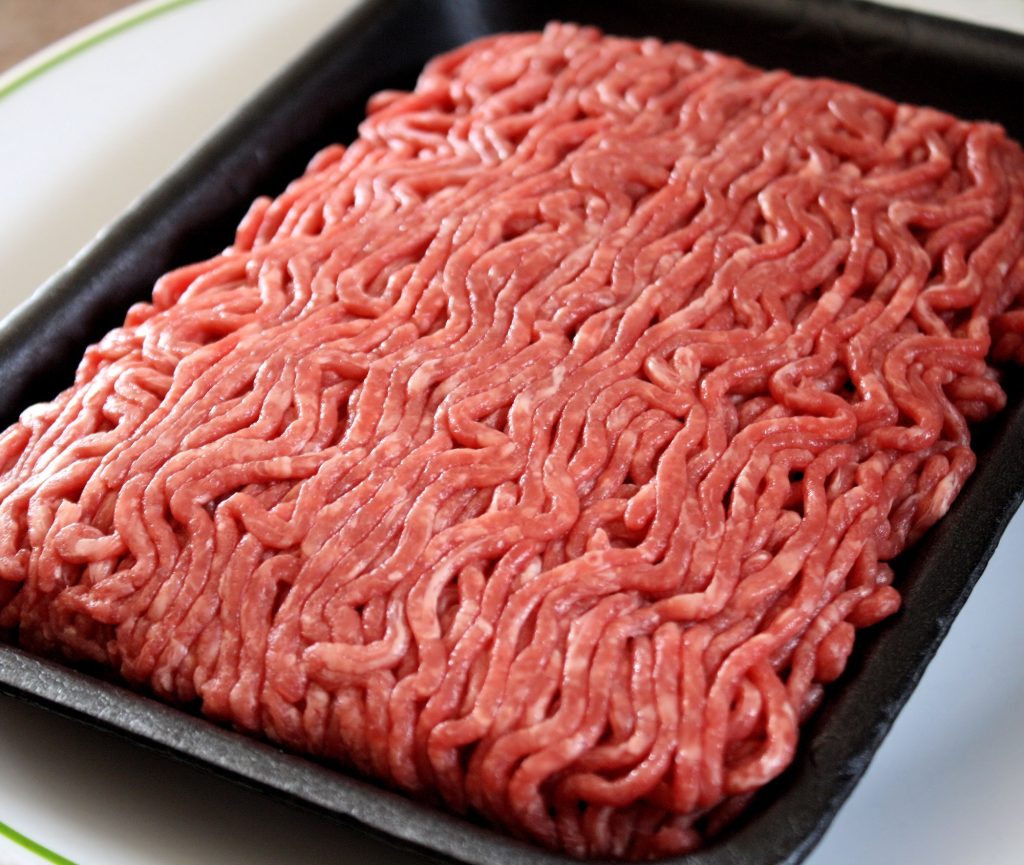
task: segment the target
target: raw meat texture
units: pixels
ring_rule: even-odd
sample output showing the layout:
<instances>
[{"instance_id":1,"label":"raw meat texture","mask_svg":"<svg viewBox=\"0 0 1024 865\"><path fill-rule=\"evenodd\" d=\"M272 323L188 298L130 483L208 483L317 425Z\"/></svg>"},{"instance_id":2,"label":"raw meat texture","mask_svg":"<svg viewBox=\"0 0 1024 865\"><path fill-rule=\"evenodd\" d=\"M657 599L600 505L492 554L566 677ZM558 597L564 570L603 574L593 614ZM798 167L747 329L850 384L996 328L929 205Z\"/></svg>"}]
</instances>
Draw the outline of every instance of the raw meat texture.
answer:
<instances>
[{"instance_id":1,"label":"raw meat texture","mask_svg":"<svg viewBox=\"0 0 1024 865\"><path fill-rule=\"evenodd\" d=\"M767 71L683 45L602 37L596 30L553 24L542 34L503 35L473 43L429 63L413 93L378 94L354 144L327 148L279 198L257 200L224 254L166 275L123 325L87 351L73 386L50 403L31 407L0 439L0 624L31 650L104 664L131 683L297 750L327 757L416 795L482 816L527 839L580 856L645 858L692 849L792 760L800 725L843 669L858 630L895 612L900 603L888 562L944 514L974 466L968 427L1005 404L994 362L1022 357L1024 156L998 127L896 103L848 85Z\"/></svg>"}]
</instances>

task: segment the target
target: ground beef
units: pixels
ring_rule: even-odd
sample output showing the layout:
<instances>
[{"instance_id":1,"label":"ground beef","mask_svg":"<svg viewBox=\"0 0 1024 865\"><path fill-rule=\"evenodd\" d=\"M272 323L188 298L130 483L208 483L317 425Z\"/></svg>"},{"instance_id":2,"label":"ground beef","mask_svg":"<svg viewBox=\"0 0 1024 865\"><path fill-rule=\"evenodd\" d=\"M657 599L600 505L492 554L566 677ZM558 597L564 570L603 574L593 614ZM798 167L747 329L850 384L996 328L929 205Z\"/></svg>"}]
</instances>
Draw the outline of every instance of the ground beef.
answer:
<instances>
[{"instance_id":1,"label":"ground beef","mask_svg":"<svg viewBox=\"0 0 1024 865\"><path fill-rule=\"evenodd\" d=\"M845 84L770 72L680 44L607 38L593 30L552 24L544 33L489 37L432 61L413 92L378 94L354 144L326 148L279 198L257 200L224 253L166 275L120 327L86 352L73 386L50 403L30 407L0 439L0 624L31 650L104 664L125 680L258 735L341 764L572 855L640 858L695 849L720 820L791 762L802 721L843 669L857 630L895 612L900 603L888 562L945 512L974 466L967 425L1002 408L1005 399L992 363L1020 355L1024 156L999 127L900 104Z\"/></svg>"}]
</instances>

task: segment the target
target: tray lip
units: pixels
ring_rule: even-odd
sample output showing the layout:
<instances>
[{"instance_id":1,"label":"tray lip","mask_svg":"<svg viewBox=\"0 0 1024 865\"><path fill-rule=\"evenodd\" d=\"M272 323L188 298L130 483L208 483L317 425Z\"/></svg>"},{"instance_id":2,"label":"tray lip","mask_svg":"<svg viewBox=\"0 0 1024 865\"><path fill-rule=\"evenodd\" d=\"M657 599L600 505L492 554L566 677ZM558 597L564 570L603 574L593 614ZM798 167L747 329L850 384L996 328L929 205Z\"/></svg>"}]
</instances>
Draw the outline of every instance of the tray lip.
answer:
<instances>
[{"instance_id":1,"label":"tray lip","mask_svg":"<svg viewBox=\"0 0 1024 865\"><path fill-rule=\"evenodd\" d=\"M60 663L37 656L21 648L0 642L0 693L110 733L167 756L322 813L399 847L421 850L425 840L438 836L436 851L448 861L458 861L466 841L493 846L498 839L510 854L523 853L527 858L502 860L554 865L570 861L500 834L442 810L431 808L404 795L220 725L208 719ZM300 772L304 783L290 783L288 774ZM339 811L338 793L349 798ZM447 844L445 837L449 833L458 840Z\"/></svg>"},{"instance_id":2,"label":"tray lip","mask_svg":"<svg viewBox=\"0 0 1024 865\"><path fill-rule=\"evenodd\" d=\"M29 653L0 640L0 692L101 728L178 759L344 821L384 841L424 853L439 861L485 862L498 853L508 865L566 865L577 860L536 847L340 771L287 752L150 697ZM251 120L265 102L280 97L292 79L308 70L309 58L360 26L375 22L391 5L388 0L359 0L312 44L204 138L40 288L0 322L0 365L24 326L69 292L79 275L87 272L112 244L131 234L161 196L185 179L211 154L236 148L238 129ZM818 794L819 810L801 826L793 821L783 826L789 839L783 852L769 861L778 865L796 865L812 850L867 767L902 706L909 697L981 573L1024 493L1024 468L1007 505L947 614L937 622L930 640L919 643L922 659L909 673L899 694L885 706L850 772ZM785 17L782 7L822 10L839 6L924 33L956 34L971 51L996 49L994 64L1024 58L1024 34L861 0L783 0L773 12ZM714 843L694 853L660 860L681 865L727 865L740 862L728 841ZM259 774L256 764L312 775L313 784L281 784L281 773ZM766 0L719 0L720 7L765 9ZM466 0L429 0L435 8L449 12ZM340 809L331 795L341 788L355 799ZM204 746L190 751L182 749L182 733ZM205 753L206 747L226 747L228 760ZM1016 411L1017 422L1024 430L1024 402ZM597 865L615 865L608 860L590 859ZM1005 416L1001 428L1014 425L1011 418Z\"/></svg>"}]
</instances>

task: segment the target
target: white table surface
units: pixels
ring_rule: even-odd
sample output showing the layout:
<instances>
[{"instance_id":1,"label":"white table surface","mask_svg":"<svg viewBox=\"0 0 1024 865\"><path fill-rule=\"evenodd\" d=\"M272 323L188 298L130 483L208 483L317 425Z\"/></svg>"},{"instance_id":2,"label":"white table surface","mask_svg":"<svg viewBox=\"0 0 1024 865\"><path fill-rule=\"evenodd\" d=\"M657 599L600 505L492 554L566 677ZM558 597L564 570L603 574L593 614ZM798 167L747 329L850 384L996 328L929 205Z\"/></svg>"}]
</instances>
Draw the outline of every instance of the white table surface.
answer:
<instances>
[{"instance_id":1,"label":"white table surface","mask_svg":"<svg viewBox=\"0 0 1024 865\"><path fill-rule=\"evenodd\" d=\"M239 104L352 4L352 0L201 0L177 7L83 51L0 99L0 316L12 309ZM1024 513L1016 517L983 578L865 776L811 857L807 865L1019 865L1024 862L1024 823L1018 815L1024 772L1024 674L1016 662L1024 656L1024 595L1019 564L1024 558ZM10 698L0 697L0 820L81 865L195 865L297 865L301 863L414 863L421 858L394 850L328 820L272 801L218 778ZM892 5L937 12L1024 32L1024 0L892 0ZM0 865L37 865L42 861L0 838Z\"/></svg>"}]
</instances>

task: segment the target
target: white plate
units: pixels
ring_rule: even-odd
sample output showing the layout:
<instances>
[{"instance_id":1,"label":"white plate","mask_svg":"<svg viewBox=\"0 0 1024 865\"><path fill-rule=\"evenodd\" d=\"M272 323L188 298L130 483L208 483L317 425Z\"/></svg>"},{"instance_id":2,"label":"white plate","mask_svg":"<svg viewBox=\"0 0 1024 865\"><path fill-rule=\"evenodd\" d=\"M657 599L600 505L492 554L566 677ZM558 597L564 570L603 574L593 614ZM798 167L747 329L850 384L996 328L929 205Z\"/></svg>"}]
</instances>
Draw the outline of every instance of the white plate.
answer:
<instances>
[{"instance_id":1,"label":"white plate","mask_svg":"<svg viewBox=\"0 0 1024 865\"><path fill-rule=\"evenodd\" d=\"M275 3L246 0L160 0L134 7L101 27L65 43L42 60L71 54L0 99L0 315L13 308L220 121L351 4L352 0L293 0ZM1019 786L1024 778L1024 738L1018 734L1024 713L1024 676L1016 662L1024 656L1023 606L1018 563L1024 559L1024 513L1015 520L985 575L866 775L810 859L809 865L920 863L932 865L1017 865L1024 861L1024 822L1018 818ZM0 820L81 865L194 865L295 865L299 863L409 863L423 861L369 840L330 821L288 807L142 749L7 698L0 698ZM1017 0L976 0L969 13L979 21L1024 31L1024 4ZM956 0L893 0L893 4L958 14ZM43 861L0 839L0 864ZM38 57L0 78L0 89L40 67Z\"/></svg>"}]
</instances>

